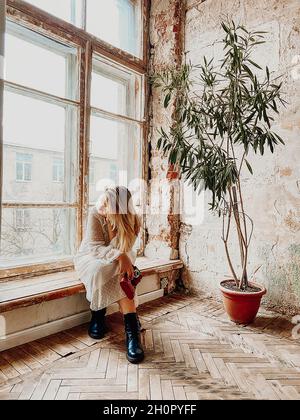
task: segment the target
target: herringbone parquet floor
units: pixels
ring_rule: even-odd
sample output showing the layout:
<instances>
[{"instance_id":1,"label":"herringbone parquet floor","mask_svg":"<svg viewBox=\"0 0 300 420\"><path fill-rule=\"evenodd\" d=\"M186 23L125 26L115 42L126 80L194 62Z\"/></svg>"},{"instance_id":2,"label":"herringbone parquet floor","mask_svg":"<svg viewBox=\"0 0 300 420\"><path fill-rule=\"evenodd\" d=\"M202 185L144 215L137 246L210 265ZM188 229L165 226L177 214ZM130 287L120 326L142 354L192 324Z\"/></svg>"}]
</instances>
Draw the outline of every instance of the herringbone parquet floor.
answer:
<instances>
[{"instance_id":1,"label":"herringbone parquet floor","mask_svg":"<svg viewBox=\"0 0 300 420\"><path fill-rule=\"evenodd\" d=\"M40 400L105 399L111 400L115 399L198 400L216 399L225 400L229 399L240 400L246 399L291 400L300 399L300 341L292 341L291 336L292 324L276 315L263 310L255 324L249 327L236 326L228 321L221 306L213 301L196 296L173 295L144 305L140 309L140 317L144 328L143 339L146 355L145 362L138 366L127 363L124 352L124 337L121 315L115 314L108 319L110 332L104 340L96 343L86 335L86 326L81 326L65 332L0 353L0 399Z\"/></svg>"}]
</instances>

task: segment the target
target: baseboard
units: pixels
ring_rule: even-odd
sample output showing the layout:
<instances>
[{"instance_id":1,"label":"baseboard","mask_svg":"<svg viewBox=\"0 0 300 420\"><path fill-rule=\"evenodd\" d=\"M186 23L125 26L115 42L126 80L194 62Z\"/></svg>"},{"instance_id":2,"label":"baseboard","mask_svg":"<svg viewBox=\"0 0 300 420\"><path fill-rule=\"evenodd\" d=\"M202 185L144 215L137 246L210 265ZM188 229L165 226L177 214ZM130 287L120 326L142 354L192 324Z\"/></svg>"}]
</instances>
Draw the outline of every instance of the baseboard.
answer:
<instances>
[{"instance_id":1,"label":"baseboard","mask_svg":"<svg viewBox=\"0 0 300 420\"><path fill-rule=\"evenodd\" d=\"M77 314L58 320L54 321L22 331L5 336L0 338L0 352L26 343L31 342L56 333L67 330L76 326L89 322L90 318L90 312L87 311L82 313ZM139 304L141 304L158 299L164 295L164 290L159 290L151 292L139 296ZM114 313L118 311L118 304L113 304L108 309L108 314Z\"/></svg>"},{"instance_id":2,"label":"baseboard","mask_svg":"<svg viewBox=\"0 0 300 420\"><path fill-rule=\"evenodd\" d=\"M70 316L69 317L54 321L15 333L5 336L0 338L0 351L6 350L26 343L31 342L44 337L54 334L61 331L66 330L85 323L89 321L90 317L90 311L85 312Z\"/></svg>"}]
</instances>

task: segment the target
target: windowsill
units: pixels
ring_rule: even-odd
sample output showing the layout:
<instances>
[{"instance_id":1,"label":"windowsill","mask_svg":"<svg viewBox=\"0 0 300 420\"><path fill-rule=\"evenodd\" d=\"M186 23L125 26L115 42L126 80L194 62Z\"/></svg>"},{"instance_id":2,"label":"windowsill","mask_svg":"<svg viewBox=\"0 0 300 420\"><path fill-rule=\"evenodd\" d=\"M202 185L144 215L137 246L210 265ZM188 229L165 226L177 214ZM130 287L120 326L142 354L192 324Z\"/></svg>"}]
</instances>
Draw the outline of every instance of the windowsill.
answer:
<instances>
[{"instance_id":1,"label":"windowsill","mask_svg":"<svg viewBox=\"0 0 300 420\"><path fill-rule=\"evenodd\" d=\"M27 307L49 301L66 297L85 292L84 286L80 281L75 271L66 271L43 276L26 279L16 280L11 280L0 284L1 293L0 302L0 313L7 312L19 308ZM137 259L137 265L144 276L162 273L183 268L183 263L179 260L156 260L142 257Z\"/></svg>"}]
</instances>

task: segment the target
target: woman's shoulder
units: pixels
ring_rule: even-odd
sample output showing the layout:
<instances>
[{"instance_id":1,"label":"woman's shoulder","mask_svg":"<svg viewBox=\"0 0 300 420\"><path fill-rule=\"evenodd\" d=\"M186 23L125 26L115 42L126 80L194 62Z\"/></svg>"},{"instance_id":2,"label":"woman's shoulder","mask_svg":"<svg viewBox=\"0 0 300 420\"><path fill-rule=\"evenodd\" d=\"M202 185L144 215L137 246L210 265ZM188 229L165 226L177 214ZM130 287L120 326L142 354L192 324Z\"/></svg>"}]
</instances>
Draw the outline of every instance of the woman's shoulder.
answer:
<instances>
[{"instance_id":1,"label":"woman's shoulder","mask_svg":"<svg viewBox=\"0 0 300 420\"><path fill-rule=\"evenodd\" d=\"M104 216L105 215L100 214L96 206L95 206L90 209L89 214L90 216L96 218L103 224L107 223L106 222L106 220Z\"/></svg>"}]
</instances>

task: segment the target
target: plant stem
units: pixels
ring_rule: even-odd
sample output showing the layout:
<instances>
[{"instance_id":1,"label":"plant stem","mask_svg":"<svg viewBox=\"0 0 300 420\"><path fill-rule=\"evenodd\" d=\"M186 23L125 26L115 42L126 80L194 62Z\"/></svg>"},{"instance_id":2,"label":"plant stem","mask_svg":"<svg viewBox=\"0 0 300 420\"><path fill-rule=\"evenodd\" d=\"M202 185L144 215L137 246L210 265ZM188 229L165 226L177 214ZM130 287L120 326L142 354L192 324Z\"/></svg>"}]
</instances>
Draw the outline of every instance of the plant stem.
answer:
<instances>
[{"instance_id":1,"label":"plant stem","mask_svg":"<svg viewBox=\"0 0 300 420\"><path fill-rule=\"evenodd\" d=\"M222 237L225 247L226 255L229 265L231 271L235 281L237 287L239 287L239 281L236 274L230 255L228 245L229 236L232 217L232 204L230 203L228 215L227 220L227 227L226 236L225 233L225 213L223 216L223 239Z\"/></svg>"},{"instance_id":2,"label":"plant stem","mask_svg":"<svg viewBox=\"0 0 300 420\"><path fill-rule=\"evenodd\" d=\"M244 229L245 237L245 250L244 261L243 272L241 282L241 287L243 287L243 282L246 289L248 286L248 275L247 271L248 255L248 249L250 244L248 241L248 231L247 226L246 215L244 209L244 205L242 191L241 187L240 178L238 178L238 189L240 198L240 202L242 213Z\"/></svg>"},{"instance_id":3,"label":"plant stem","mask_svg":"<svg viewBox=\"0 0 300 420\"><path fill-rule=\"evenodd\" d=\"M233 266L229 252L228 244L227 241L224 241L225 249L228 262L232 273L237 287L239 287L239 281L237 277L236 273Z\"/></svg>"}]
</instances>

